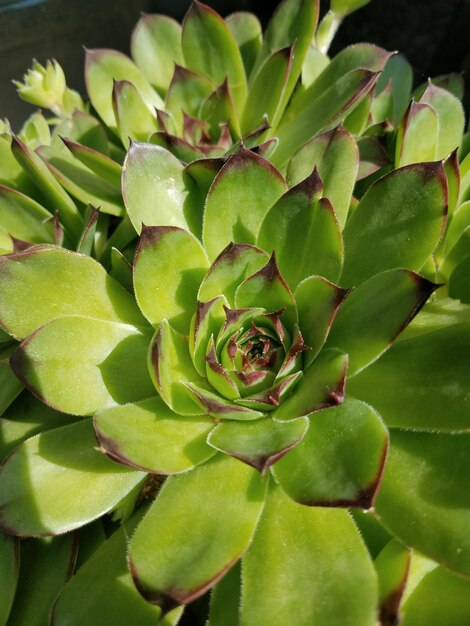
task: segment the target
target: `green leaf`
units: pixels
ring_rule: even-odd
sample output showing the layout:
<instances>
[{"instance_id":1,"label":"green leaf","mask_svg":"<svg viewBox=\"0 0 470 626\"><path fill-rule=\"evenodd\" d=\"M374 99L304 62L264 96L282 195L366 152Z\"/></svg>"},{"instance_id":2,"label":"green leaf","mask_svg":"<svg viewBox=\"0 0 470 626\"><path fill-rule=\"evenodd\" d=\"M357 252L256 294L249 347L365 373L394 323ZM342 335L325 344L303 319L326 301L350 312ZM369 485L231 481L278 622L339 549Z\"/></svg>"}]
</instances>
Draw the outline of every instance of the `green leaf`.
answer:
<instances>
[{"instance_id":1,"label":"green leaf","mask_svg":"<svg viewBox=\"0 0 470 626\"><path fill-rule=\"evenodd\" d=\"M198 294L198 300L202 302L207 302L220 295L224 295L230 306L234 307L234 302L235 292L238 286L247 278L262 268L270 258L263 250L250 245L241 243L237 244L230 243L219 255L213 263L209 271L202 282Z\"/></svg>"},{"instance_id":2,"label":"green leaf","mask_svg":"<svg viewBox=\"0 0 470 626\"><path fill-rule=\"evenodd\" d=\"M402 121L398 130L395 153L395 163L396 167L404 166L409 164L427 161L434 161L436 157L439 123L437 115L435 111L430 105L423 103L417 103L412 101Z\"/></svg>"},{"instance_id":3,"label":"green leaf","mask_svg":"<svg viewBox=\"0 0 470 626\"><path fill-rule=\"evenodd\" d=\"M332 205L326 198L319 198L322 192L322 184L316 169L306 179L287 191L266 214L259 230L257 245L269 251L274 250L281 274L293 289L304 279L311 275L320 275L329 280L337 280L341 272L343 252L341 233Z\"/></svg>"},{"instance_id":4,"label":"green leaf","mask_svg":"<svg viewBox=\"0 0 470 626\"><path fill-rule=\"evenodd\" d=\"M307 51L302 67L301 79L303 87L308 88L317 78L330 62L328 56L322 52L314 45L310 45Z\"/></svg>"},{"instance_id":5,"label":"green leaf","mask_svg":"<svg viewBox=\"0 0 470 626\"><path fill-rule=\"evenodd\" d=\"M439 274L448 279L451 275L458 264L466 259L470 254L470 224L468 224L455 244L447 253L439 267Z\"/></svg>"},{"instance_id":6,"label":"green leaf","mask_svg":"<svg viewBox=\"0 0 470 626\"><path fill-rule=\"evenodd\" d=\"M147 141L150 135L159 128L155 112L149 110L139 92L133 84L125 79L114 83L112 96L113 102L113 106L120 138L123 145L128 149L130 141Z\"/></svg>"},{"instance_id":7,"label":"green leaf","mask_svg":"<svg viewBox=\"0 0 470 626\"><path fill-rule=\"evenodd\" d=\"M66 137L61 136L61 140L67 147L74 157L98 176L108 182L112 187L120 189L121 179L121 166L115 161L102 152L86 145L81 144Z\"/></svg>"},{"instance_id":8,"label":"green leaf","mask_svg":"<svg viewBox=\"0 0 470 626\"><path fill-rule=\"evenodd\" d=\"M279 106L280 112L284 110L300 76L303 62L313 38L318 20L319 12L319 0L284 0L277 8L266 29L263 44L253 69L250 81L250 89L254 86L265 60L278 50L293 46L292 61L286 85L282 94Z\"/></svg>"},{"instance_id":9,"label":"green leaf","mask_svg":"<svg viewBox=\"0 0 470 626\"><path fill-rule=\"evenodd\" d=\"M91 256L93 249L96 236L97 225L100 213L99 210L91 205L88 205L85 214L86 223L77 246L77 252L82 254Z\"/></svg>"},{"instance_id":10,"label":"green leaf","mask_svg":"<svg viewBox=\"0 0 470 626\"><path fill-rule=\"evenodd\" d=\"M308 419L302 418L289 422L276 422L269 418L245 423L227 421L217 425L209 435L207 441L215 449L230 455L254 467L264 474L269 467L275 463L301 442L308 428Z\"/></svg>"},{"instance_id":11,"label":"green leaf","mask_svg":"<svg viewBox=\"0 0 470 626\"><path fill-rule=\"evenodd\" d=\"M399 540L452 569L468 576L470 572L470 542L468 531L470 516L470 497L465 483L460 480L460 476L466 476L470 468L470 461L468 453L469 434L425 433L395 430L391 432L390 448L381 485L376 502L376 510L382 522Z\"/></svg>"},{"instance_id":12,"label":"green leaf","mask_svg":"<svg viewBox=\"0 0 470 626\"><path fill-rule=\"evenodd\" d=\"M85 79L87 91L92 105L106 125L115 130L117 125L112 103L112 96L114 81L126 80L131 82L136 87L148 108L152 111L155 107L163 109L163 101L157 93L151 86L139 68L125 55L115 50L100 49L86 50L85 69Z\"/></svg>"},{"instance_id":13,"label":"green leaf","mask_svg":"<svg viewBox=\"0 0 470 626\"><path fill-rule=\"evenodd\" d=\"M54 243L54 231L53 224L49 221L52 216L50 212L27 195L3 185L0 185L0 222L3 228L11 235L17 239L33 243Z\"/></svg>"},{"instance_id":14,"label":"green leaf","mask_svg":"<svg viewBox=\"0 0 470 626\"><path fill-rule=\"evenodd\" d=\"M160 92L166 92L170 84L174 69L174 63L182 65L183 57L181 46L181 27L179 23L165 15L143 15L138 22L133 31L131 41L131 52L133 59L148 81Z\"/></svg>"},{"instance_id":15,"label":"green leaf","mask_svg":"<svg viewBox=\"0 0 470 626\"><path fill-rule=\"evenodd\" d=\"M279 140L278 146L274 151L271 159L274 165L283 169L297 150L309 139L320 132L337 125L367 94L375 86L377 79L377 73L366 69L358 69L347 73L332 84L327 84L324 90L314 97L307 99L304 105L299 110L297 114L287 112L279 126L276 135ZM333 62L332 62L305 93L306 94L317 84L328 71ZM300 102L301 98L296 101Z\"/></svg>"},{"instance_id":16,"label":"green leaf","mask_svg":"<svg viewBox=\"0 0 470 626\"><path fill-rule=\"evenodd\" d=\"M73 421L75 419L55 411L35 398L32 394L25 390L15 400L2 415L0 419L0 459L2 459L18 445L30 437L41 432L62 426Z\"/></svg>"},{"instance_id":17,"label":"green leaf","mask_svg":"<svg viewBox=\"0 0 470 626\"><path fill-rule=\"evenodd\" d=\"M46 199L59 213L61 221L71 234L76 236L82 227L82 221L76 205L62 187L56 180L41 157L30 149L18 139L13 136L11 148L14 155L20 165L28 174L36 186L42 193Z\"/></svg>"},{"instance_id":18,"label":"green leaf","mask_svg":"<svg viewBox=\"0 0 470 626\"><path fill-rule=\"evenodd\" d=\"M150 136L149 141L152 144L160 146L170 152L181 161L188 163L202 158L203 154L200 150L194 147L188 142L176 136L167 133L163 131L159 131L154 133Z\"/></svg>"},{"instance_id":19,"label":"green leaf","mask_svg":"<svg viewBox=\"0 0 470 626\"><path fill-rule=\"evenodd\" d=\"M208 129L209 135L214 143L218 141L221 134L221 125L227 123L233 136L237 137L241 134L238 116L235 110L231 92L227 79L225 79L207 98L202 104L200 114L202 119L209 125Z\"/></svg>"},{"instance_id":20,"label":"green leaf","mask_svg":"<svg viewBox=\"0 0 470 626\"><path fill-rule=\"evenodd\" d=\"M444 159L455 149L460 145L464 131L465 121L464 111L461 103L455 96L445 89L438 88L430 82L420 101L431 106L436 111L439 123L438 128L438 141L436 159Z\"/></svg>"},{"instance_id":21,"label":"green leaf","mask_svg":"<svg viewBox=\"0 0 470 626\"><path fill-rule=\"evenodd\" d=\"M0 587L2 590L2 602L0 605L0 626L6 626L11 607L13 603L17 584L19 568L19 547L18 542L15 538L0 532Z\"/></svg>"},{"instance_id":22,"label":"green leaf","mask_svg":"<svg viewBox=\"0 0 470 626\"><path fill-rule=\"evenodd\" d=\"M124 211L121 195L120 187L110 183L92 171L70 153L61 142L61 145L53 146L42 146L37 152L46 162L49 170L64 189L78 200L84 204L90 203L100 208L103 212L120 217Z\"/></svg>"},{"instance_id":23,"label":"green leaf","mask_svg":"<svg viewBox=\"0 0 470 626\"><path fill-rule=\"evenodd\" d=\"M267 311L272 312L283 310L283 318L291 328L298 320L298 315L295 301L291 291L282 276L277 265L274 251L271 258L263 267L240 284L235 293L235 304L236 308L253 308L261 304Z\"/></svg>"},{"instance_id":24,"label":"green leaf","mask_svg":"<svg viewBox=\"0 0 470 626\"><path fill-rule=\"evenodd\" d=\"M344 299L349 292L328 281L321 277L311 276L301 281L293 293L297 305L299 317L299 326L302 331L303 340L311 348L304 356L304 365L306 366L312 362L319 352L327 337L336 314Z\"/></svg>"},{"instance_id":25,"label":"green leaf","mask_svg":"<svg viewBox=\"0 0 470 626\"><path fill-rule=\"evenodd\" d=\"M399 123L405 113L411 98L411 91L413 84L413 70L410 64L402 54L393 54L388 59L382 72L377 84L376 96L382 94L389 83L391 84L393 116L396 123Z\"/></svg>"},{"instance_id":26,"label":"green leaf","mask_svg":"<svg viewBox=\"0 0 470 626\"><path fill-rule=\"evenodd\" d=\"M279 488L273 484L253 541L243 560L242 567L242 585L241 620L244 626L258 626L262 624L281 626L293 623L293 615L297 626L330 626L335 623L344 626L372 626L376 618L377 588L376 576L364 545L351 519L346 511L304 507L293 502Z\"/></svg>"},{"instance_id":27,"label":"green leaf","mask_svg":"<svg viewBox=\"0 0 470 626\"><path fill-rule=\"evenodd\" d=\"M225 18L226 24L233 36L240 50L245 70L246 76L249 77L261 47L262 43L262 27L257 17L252 13L238 11Z\"/></svg>"},{"instance_id":28,"label":"green leaf","mask_svg":"<svg viewBox=\"0 0 470 626\"><path fill-rule=\"evenodd\" d=\"M343 234L345 250L345 259L341 283L346 286L357 285L378 272L398 267L404 267L411 270L419 270L434 250L442 234L447 206L447 188L445 175L442 164L437 162L414 164L396 170L381 178L368 189L346 225Z\"/></svg>"},{"instance_id":29,"label":"green leaf","mask_svg":"<svg viewBox=\"0 0 470 626\"><path fill-rule=\"evenodd\" d=\"M110 510L133 488L144 478L145 474L112 462L103 454L96 449L96 440L91 419L82 421L35 436L19 446L8 458L0 469L0 526L5 530L20 536L41 536L64 533L79 527L99 517Z\"/></svg>"},{"instance_id":30,"label":"green leaf","mask_svg":"<svg viewBox=\"0 0 470 626\"><path fill-rule=\"evenodd\" d=\"M133 294L133 280L132 267L124 255L116 248L112 247L111 250L111 267L109 272L110 276L122 285L129 293Z\"/></svg>"},{"instance_id":31,"label":"green leaf","mask_svg":"<svg viewBox=\"0 0 470 626\"><path fill-rule=\"evenodd\" d=\"M26 120L21 129L18 136L23 141L32 149L35 150L38 146L50 144L51 138L51 133L50 128L46 119L40 111L34 113Z\"/></svg>"},{"instance_id":32,"label":"green leaf","mask_svg":"<svg viewBox=\"0 0 470 626\"><path fill-rule=\"evenodd\" d=\"M22 383L17 379L10 367L8 361L8 357L11 353L14 347L7 350L7 355L4 351L0 352L0 415L2 415L21 392L23 387Z\"/></svg>"},{"instance_id":33,"label":"green leaf","mask_svg":"<svg viewBox=\"0 0 470 626\"><path fill-rule=\"evenodd\" d=\"M448 316L440 315L427 332L395 343L388 352L372 365L349 382L348 391L354 395L370 403L379 411L387 425L392 426L425 430L467 430L470 426L470 406L468 356L470 341L470 323L455 323L448 327ZM396 402L398 389L400 402Z\"/></svg>"},{"instance_id":34,"label":"green leaf","mask_svg":"<svg viewBox=\"0 0 470 626\"><path fill-rule=\"evenodd\" d=\"M184 472L206 461L216 453L206 443L207 436L213 427L213 421L207 417L185 417L174 413L160 398L156 397L134 404L129 404L105 410L97 414L94 419L95 430L100 444L108 456L118 462L154 474L172 474Z\"/></svg>"},{"instance_id":35,"label":"green leaf","mask_svg":"<svg viewBox=\"0 0 470 626\"><path fill-rule=\"evenodd\" d=\"M177 413L184 415L198 415L203 413L192 397L184 383L191 382L202 382L202 378L194 367L189 353L188 338L173 329L167 320L163 320L153 338L148 353L148 367L154 384L159 394L168 406Z\"/></svg>"},{"instance_id":36,"label":"green leaf","mask_svg":"<svg viewBox=\"0 0 470 626\"><path fill-rule=\"evenodd\" d=\"M261 221L268 210L286 189L285 181L279 173L269 162L242 146L225 164L215 178L207 197L204 216L203 234L204 244L211 261L231 242L251 244L255 243Z\"/></svg>"},{"instance_id":37,"label":"green leaf","mask_svg":"<svg viewBox=\"0 0 470 626\"><path fill-rule=\"evenodd\" d=\"M48 622L50 610L57 595L73 571L77 552L77 544L76 537L71 534L66 536L26 541L21 542L20 569L16 595L8 621L9 626L22 626L26 624L33 626L42 626Z\"/></svg>"},{"instance_id":38,"label":"green leaf","mask_svg":"<svg viewBox=\"0 0 470 626\"><path fill-rule=\"evenodd\" d=\"M24 340L10 359L12 369L25 386L44 402L60 411L77 415L90 415L99 410L121 403L138 401L153 395L153 388L146 366L146 355L150 336L141 332L134 326L80 316L71 315L50 321Z\"/></svg>"},{"instance_id":39,"label":"green leaf","mask_svg":"<svg viewBox=\"0 0 470 626\"><path fill-rule=\"evenodd\" d=\"M53 246L36 246L25 251L0 258L0 318L2 326L15 337L22 339L52 319L70 315L81 315L114 322L121 322L145 327L145 322L130 294L105 272L104 268L90 257Z\"/></svg>"},{"instance_id":40,"label":"green leaf","mask_svg":"<svg viewBox=\"0 0 470 626\"><path fill-rule=\"evenodd\" d=\"M177 129L180 134L183 130L183 112L193 117L198 117L200 108L205 99L211 94L215 86L207 78L180 66L176 65L174 73L166 98L166 110L173 115Z\"/></svg>"},{"instance_id":41,"label":"green leaf","mask_svg":"<svg viewBox=\"0 0 470 626\"><path fill-rule=\"evenodd\" d=\"M380 609L380 617L383 624L392 623L400 621L400 615L399 608L408 578L411 558L411 552L396 539L392 539L385 546L378 555L374 563L378 575L379 585Z\"/></svg>"},{"instance_id":42,"label":"green leaf","mask_svg":"<svg viewBox=\"0 0 470 626\"><path fill-rule=\"evenodd\" d=\"M185 386L204 413L214 417L214 421L223 420L235 420L246 421L259 419L264 416L261 412L242 406L233 404L228 400L216 394L210 385L202 383L197 383L187 382Z\"/></svg>"},{"instance_id":43,"label":"green leaf","mask_svg":"<svg viewBox=\"0 0 470 626\"><path fill-rule=\"evenodd\" d=\"M65 137L72 141L92 149L104 156L110 156L110 147L106 133L104 129L97 118L91 114L80 111L77 108L70 117L63 119L56 127L54 133L54 140L57 137Z\"/></svg>"},{"instance_id":44,"label":"green leaf","mask_svg":"<svg viewBox=\"0 0 470 626\"><path fill-rule=\"evenodd\" d=\"M203 302L197 301L196 310L191 320L189 335L189 349L192 361L197 371L202 377L206 376L206 355L208 347L212 338L217 335L220 329L223 325L226 317L224 307L228 303L223 296L219 296L207 302Z\"/></svg>"},{"instance_id":45,"label":"green leaf","mask_svg":"<svg viewBox=\"0 0 470 626\"><path fill-rule=\"evenodd\" d=\"M351 134L343 127L339 126L332 130L315 137L298 150L289 163L287 174L287 180L290 187L298 184L310 174L313 166L316 166L324 186L323 194L332 204L340 226L344 227L348 213L359 164L359 155L357 145Z\"/></svg>"},{"instance_id":46,"label":"green leaf","mask_svg":"<svg viewBox=\"0 0 470 626\"><path fill-rule=\"evenodd\" d=\"M166 318L176 330L187 334L194 311L199 287L209 265L204 249L193 235L180 228L165 226L148 227L144 225L136 252L134 263L134 287L137 301L142 311L151 324L155 327Z\"/></svg>"},{"instance_id":47,"label":"green leaf","mask_svg":"<svg viewBox=\"0 0 470 626\"><path fill-rule=\"evenodd\" d=\"M465 303L470 303L470 250L469 255L460 263L456 267L452 273L449 280L449 294L452 298L456 298Z\"/></svg>"},{"instance_id":48,"label":"green leaf","mask_svg":"<svg viewBox=\"0 0 470 626\"><path fill-rule=\"evenodd\" d=\"M388 443L387 431L376 411L364 403L349 397L341 406L332 408L310 417L310 427L303 441L273 468L276 479L289 496L301 504L313 506L348 507L370 508L372 505L382 472Z\"/></svg>"},{"instance_id":49,"label":"green leaf","mask_svg":"<svg viewBox=\"0 0 470 626\"><path fill-rule=\"evenodd\" d=\"M364 282L350 293L339 310L327 341L328 347L335 347L347 353L349 357L348 375L349 379L376 360L393 342L400 333L411 321L437 286L426 279L411 271L398 269L384 272L376 275Z\"/></svg>"},{"instance_id":50,"label":"green leaf","mask_svg":"<svg viewBox=\"0 0 470 626\"><path fill-rule=\"evenodd\" d=\"M201 216L196 209L197 205L192 201L191 192L193 185L192 180L184 176L184 167L170 152L158 146L141 143L132 143L127 154L123 168L122 191L125 205L132 223L139 234L143 224L147 226L176 226L200 234Z\"/></svg>"},{"instance_id":51,"label":"green leaf","mask_svg":"<svg viewBox=\"0 0 470 626\"><path fill-rule=\"evenodd\" d=\"M470 605L468 601L470 590L469 580L456 575L439 565L424 576L402 607L403 618L401 622L402 626L440 626L444 624L448 626L460 626L470 621Z\"/></svg>"},{"instance_id":52,"label":"green leaf","mask_svg":"<svg viewBox=\"0 0 470 626\"><path fill-rule=\"evenodd\" d=\"M211 626L239 626L240 599L241 585L241 571L240 562L237 562L212 589L210 604L209 622Z\"/></svg>"},{"instance_id":53,"label":"green leaf","mask_svg":"<svg viewBox=\"0 0 470 626\"><path fill-rule=\"evenodd\" d=\"M76 573L62 591L53 608L51 623L55 626L81 626L93 616L93 626L128 626L133 622L142 626L156 626L161 613L160 609L146 602L135 588L127 564L127 547L130 536L141 516L139 512L115 532ZM179 609L167 617L162 626L169 626L177 623L181 610Z\"/></svg>"},{"instance_id":54,"label":"green leaf","mask_svg":"<svg viewBox=\"0 0 470 626\"><path fill-rule=\"evenodd\" d=\"M456 148L443 163L447 179L449 201L448 202L448 215L452 217L458 206L460 187L460 172L458 151Z\"/></svg>"},{"instance_id":55,"label":"green leaf","mask_svg":"<svg viewBox=\"0 0 470 626\"><path fill-rule=\"evenodd\" d=\"M292 46L275 51L264 63L257 74L249 91L241 122L243 135L260 126L266 116L271 127L275 129L280 117L283 113L282 102L292 66Z\"/></svg>"},{"instance_id":56,"label":"green leaf","mask_svg":"<svg viewBox=\"0 0 470 626\"><path fill-rule=\"evenodd\" d=\"M331 0L331 10L335 12L340 18L343 18L357 10L368 4L372 0Z\"/></svg>"},{"instance_id":57,"label":"green leaf","mask_svg":"<svg viewBox=\"0 0 470 626\"><path fill-rule=\"evenodd\" d=\"M304 372L304 376L296 388L295 393L285 400L272 414L273 418L280 421L289 421L301 416L307 416L322 409L342 403L344 398L344 386L348 359L346 355L336 350L324 350Z\"/></svg>"},{"instance_id":58,"label":"green leaf","mask_svg":"<svg viewBox=\"0 0 470 626\"><path fill-rule=\"evenodd\" d=\"M237 111L241 111L245 101L247 89L245 70L239 48L233 36L225 22L213 9L199 2L193 2L183 22L182 41L182 49L186 67L208 78L215 84L220 84L227 78Z\"/></svg>"},{"instance_id":59,"label":"green leaf","mask_svg":"<svg viewBox=\"0 0 470 626\"><path fill-rule=\"evenodd\" d=\"M225 455L219 455L187 474L171 477L165 483L157 499L133 536L130 546L130 565L136 585L147 600L162 607L166 611L180 604L194 600L215 584L246 550L250 542L264 502L266 482L261 479L257 471L247 465ZM193 567L196 558L199 566Z\"/></svg>"}]
</instances>

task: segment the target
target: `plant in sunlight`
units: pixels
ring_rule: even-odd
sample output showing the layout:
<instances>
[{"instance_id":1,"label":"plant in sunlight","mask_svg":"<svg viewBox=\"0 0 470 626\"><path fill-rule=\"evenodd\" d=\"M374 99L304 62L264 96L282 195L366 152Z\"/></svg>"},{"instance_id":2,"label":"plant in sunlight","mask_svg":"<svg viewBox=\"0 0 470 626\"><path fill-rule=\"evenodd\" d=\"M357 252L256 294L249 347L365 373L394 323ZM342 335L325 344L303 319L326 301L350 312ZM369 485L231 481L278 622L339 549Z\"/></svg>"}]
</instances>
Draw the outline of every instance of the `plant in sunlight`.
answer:
<instances>
[{"instance_id":1,"label":"plant in sunlight","mask_svg":"<svg viewBox=\"0 0 470 626\"><path fill-rule=\"evenodd\" d=\"M191 7L182 26L163 16L143 16L132 35L132 59L110 50L86 51L87 103L68 88L58 63L34 64L18 88L22 97L53 112L53 119L36 112L16 137L6 122L0 125L0 431L0 625L109 626L199 625L218 626L420 626L460 626L470 620L470 497L463 477L470 471L470 285L469 281L470 165L458 77L441 77L411 93L410 67L403 58L366 43L348 48L330 60L325 53L342 19L365 0L334 0L317 28L319 6L315 0L283 0L263 36L255 16L238 12L225 20L200 2Z\"/></svg>"}]
</instances>

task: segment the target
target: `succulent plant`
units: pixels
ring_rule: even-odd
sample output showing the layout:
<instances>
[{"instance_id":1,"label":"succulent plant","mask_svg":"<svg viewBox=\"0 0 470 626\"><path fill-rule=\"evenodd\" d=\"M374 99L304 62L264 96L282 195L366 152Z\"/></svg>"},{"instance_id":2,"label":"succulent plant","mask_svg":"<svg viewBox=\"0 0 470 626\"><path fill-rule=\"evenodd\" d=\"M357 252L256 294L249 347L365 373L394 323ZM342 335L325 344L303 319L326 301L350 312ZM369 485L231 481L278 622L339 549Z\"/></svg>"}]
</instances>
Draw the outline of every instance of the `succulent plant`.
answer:
<instances>
[{"instance_id":1,"label":"succulent plant","mask_svg":"<svg viewBox=\"0 0 470 626\"><path fill-rule=\"evenodd\" d=\"M375 624L379 614L384 625L397 618L401 597L405 616L421 612L419 595L442 585L457 597L462 612L469 583L450 572L470 573L464 487L454 478L467 470L469 310L467 306L436 298L412 321L437 286L417 273L437 247L445 221L448 187L443 164L434 162L405 165L376 181L350 213L349 208L358 162L353 138L343 128L317 140L328 146L341 140L343 161L334 158L322 180L316 168L304 178L304 161L293 160L288 167L290 187L271 163L243 147L226 161L209 159L183 167L171 153L156 145L132 143L124 165L123 195L131 224L141 233L131 274L116 281L90 257L45 243L0 258L0 323L19 344L11 345L9 361L18 379L50 408L52 424L14 449L0 469L0 525L9 535L46 537L71 532L114 510L124 524L91 555L63 589L52 611L52 624L80 624L91 614L96 623L154 623L161 615L169 624L178 622L182 607L213 587L209 623L277 624ZM407 572L413 572L415 590L401 596ZM412 546L429 557L410 556L404 545ZM65 544L64 563L73 558L71 544ZM15 543L6 536L8 555ZM126 570L127 537L130 569Z\"/></svg>"},{"instance_id":2,"label":"succulent plant","mask_svg":"<svg viewBox=\"0 0 470 626\"><path fill-rule=\"evenodd\" d=\"M0 614L0 624L128 626L134 624L292 625L411 626L461 626L470 620L469 494L461 478L468 470L470 306L469 264L470 144L464 130L460 76L442 76L412 91L412 71L404 58L365 43L347 48L331 60L325 55L340 21L365 0L334 0L317 29L318 1L284 0L264 34L255 16L239 12L224 20L205 5L194 3L181 27L165 16L143 16L132 34L132 60L112 50L86 51L87 103L68 87L58 62L35 63L18 87L20 96L54 113L51 119L36 111L15 137L7 122L0 122L0 394Z\"/></svg>"}]
</instances>

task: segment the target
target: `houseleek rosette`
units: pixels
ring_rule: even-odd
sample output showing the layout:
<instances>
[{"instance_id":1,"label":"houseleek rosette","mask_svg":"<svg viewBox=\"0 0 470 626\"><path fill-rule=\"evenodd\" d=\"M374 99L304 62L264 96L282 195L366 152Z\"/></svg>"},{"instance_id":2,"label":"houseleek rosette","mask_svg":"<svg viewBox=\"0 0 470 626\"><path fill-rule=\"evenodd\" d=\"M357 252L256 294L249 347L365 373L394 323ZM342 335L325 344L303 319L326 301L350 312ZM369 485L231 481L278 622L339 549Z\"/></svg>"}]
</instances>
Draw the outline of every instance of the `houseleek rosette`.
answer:
<instances>
[{"instance_id":1,"label":"houseleek rosette","mask_svg":"<svg viewBox=\"0 0 470 626\"><path fill-rule=\"evenodd\" d=\"M39 245L0 259L0 317L3 329L20 343L9 359L14 372L29 390L56 410L70 415L71 424L29 438L6 459L0 471L0 524L7 533L23 537L56 535L76 529L116 508L132 510L144 494L158 494L142 521L135 517L70 580L54 607L54 624L94 612L116 613L123 624L138 613L141 624L154 623L160 606L169 616L213 586L211 624L223 623L241 607L243 624L320 623L375 624L380 597L381 613L396 615L403 577L389 577L395 558L393 536L381 530L383 557L377 560L381 595L371 559L345 507L376 508L384 525L406 544L464 574L470 569L463 511L444 524L438 489L421 494L415 478L423 471L439 476L444 490L452 479L445 461L450 446L452 460L465 471L465 433L445 434L467 429L468 382L464 365L470 337L464 311L447 311L444 328L442 307L427 312L422 323L409 323L437 286L416 273L439 243L445 220L447 185L442 163L423 163L402 167L373 184L346 221L349 204L347 188L331 186L331 171L322 182L316 169L303 179L299 163L290 169L291 189L276 169L260 156L243 148L225 162L205 160L184 168L169 152L149 144L132 144L124 168L123 191L129 218L141 234L130 280L123 278L126 289L90 257L50 245ZM128 555L133 581L150 605L138 595L124 566L125 537L136 524ZM99 561L118 558L108 579ZM355 519L369 542L370 525L358 514ZM129 601L119 593L119 577L125 579ZM387 430L377 408L392 429L390 446ZM397 411L397 383L404 400Z\"/></svg>"}]
</instances>

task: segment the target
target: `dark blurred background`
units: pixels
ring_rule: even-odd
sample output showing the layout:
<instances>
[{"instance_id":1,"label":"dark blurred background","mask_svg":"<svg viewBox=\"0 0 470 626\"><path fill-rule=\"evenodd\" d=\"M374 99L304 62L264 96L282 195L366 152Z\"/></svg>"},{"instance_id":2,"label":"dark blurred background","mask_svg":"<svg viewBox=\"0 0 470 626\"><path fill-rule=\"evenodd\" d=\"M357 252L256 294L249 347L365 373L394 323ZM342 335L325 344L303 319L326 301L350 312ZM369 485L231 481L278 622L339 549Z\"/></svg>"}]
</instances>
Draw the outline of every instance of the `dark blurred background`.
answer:
<instances>
[{"instance_id":1,"label":"dark blurred background","mask_svg":"<svg viewBox=\"0 0 470 626\"><path fill-rule=\"evenodd\" d=\"M180 20L190 4L190 0L0 0L0 118L9 117L15 130L33 109L18 99L10 79L20 79L29 66L33 56L42 62L53 56L63 65L70 86L83 92L83 47L112 47L128 53L130 33L141 12L156 12L169 14ZM403 52L414 67L416 83L422 82L429 76L455 71L465 73L470 84L470 0L373 0L370 4L347 18L339 30L331 49L332 54L351 42L370 41L391 50L397 49ZM205 0L224 16L236 10L248 10L256 13L265 25L276 5L277 1L235 0ZM466 110L470 110L470 85L466 84ZM326 11L329 5L328 0L322 0L322 11Z\"/></svg>"}]
</instances>

